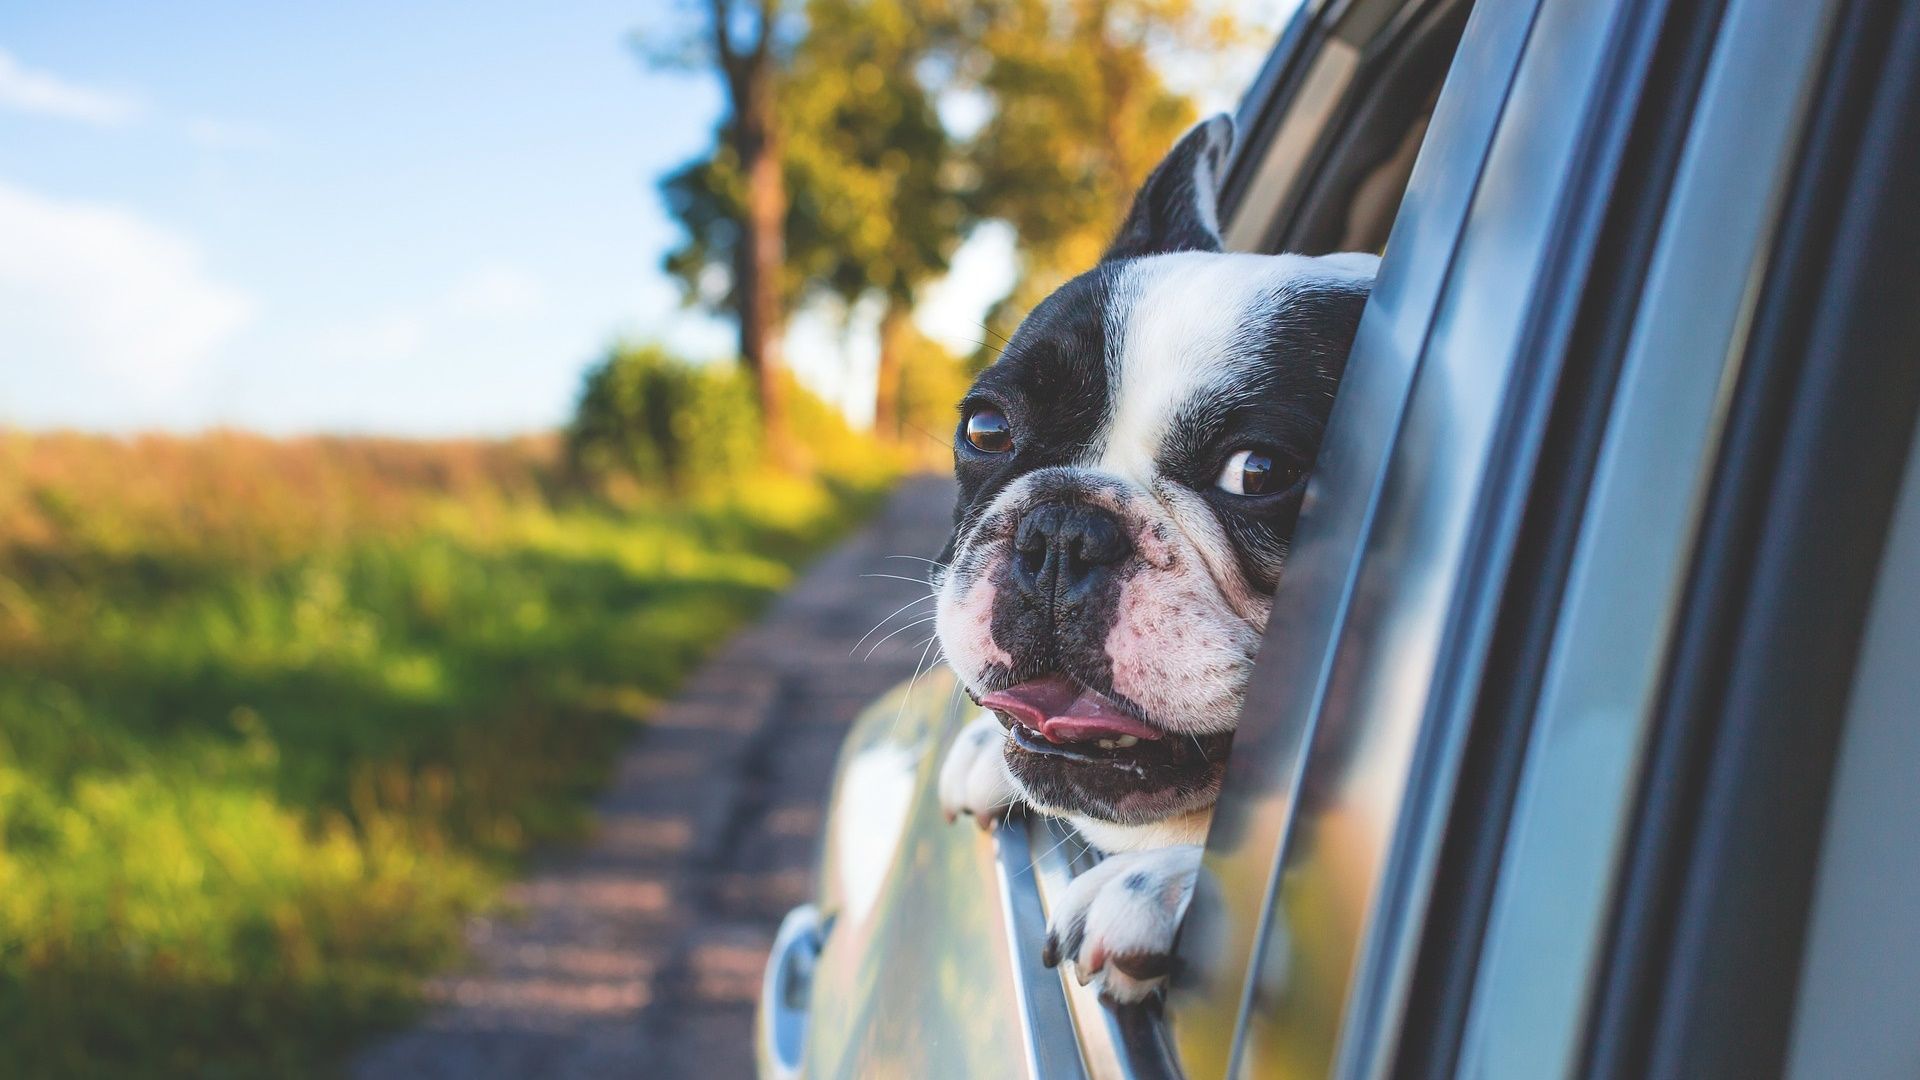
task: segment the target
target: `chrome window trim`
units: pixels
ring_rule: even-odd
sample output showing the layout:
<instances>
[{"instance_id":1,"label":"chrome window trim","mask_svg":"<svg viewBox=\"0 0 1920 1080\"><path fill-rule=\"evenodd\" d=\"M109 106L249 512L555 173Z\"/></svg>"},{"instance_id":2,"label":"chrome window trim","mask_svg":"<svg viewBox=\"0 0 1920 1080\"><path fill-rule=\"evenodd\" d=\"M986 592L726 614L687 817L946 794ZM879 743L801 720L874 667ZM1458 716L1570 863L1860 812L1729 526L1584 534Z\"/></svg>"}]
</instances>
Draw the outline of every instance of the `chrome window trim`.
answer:
<instances>
[{"instance_id":1,"label":"chrome window trim","mask_svg":"<svg viewBox=\"0 0 1920 1080\"><path fill-rule=\"evenodd\" d=\"M1459 1074L1492 1078L1573 1075L1582 1061L1593 977L1604 940L1643 747L1714 448L1808 94L1818 72L1833 4L1806 0L1729 0L1648 275L1585 515L1513 812L1464 1036Z\"/></svg>"},{"instance_id":2,"label":"chrome window trim","mask_svg":"<svg viewBox=\"0 0 1920 1080\"><path fill-rule=\"evenodd\" d=\"M1082 984L1062 971L1056 972L1080 1043L1082 1059L1089 1075L1097 1080L1142 1080L1179 1075L1158 1011L1150 1004L1113 1009L1101 1002L1094 984ZM1039 848L1031 860L1040 898L1049 914L1074 877L1100 861L1094 849L1061 819L1035 816L1024 819L1029 849Z\"/></svg>"},{"instance_id":3,"label":"chrome window trim","mask_svg":"<svg viewBox=\"0 0 1920 1080\"><path fill-rule=\"evenodd\" d=\"M1007 937L1006 947L1015 972L1013 984L1024 1020L1022 1030L1030 1076L1038 1080L1087 1080L1087 1074L1071 1010L1064 995L1060 971L1047 968L1041 960L1048 922L1037 879L1030 820L1016 815L994 828L995 863Z\"/></svg>"}]
</instances>

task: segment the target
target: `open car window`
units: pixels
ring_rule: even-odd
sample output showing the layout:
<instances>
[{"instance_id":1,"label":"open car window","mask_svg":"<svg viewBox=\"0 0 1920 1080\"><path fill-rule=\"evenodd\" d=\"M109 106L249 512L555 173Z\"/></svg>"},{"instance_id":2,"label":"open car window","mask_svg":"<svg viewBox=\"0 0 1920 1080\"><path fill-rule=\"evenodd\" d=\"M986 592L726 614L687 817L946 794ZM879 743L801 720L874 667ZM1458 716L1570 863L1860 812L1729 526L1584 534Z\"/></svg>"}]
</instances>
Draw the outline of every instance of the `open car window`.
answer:
<instances>
[{"instance_id":1,"label":"open car window","mask_svg":"<svg viewBox=\"0 0 1920 1080\"><path fill-rule=\"evenodd\" d=\"M1466 0L1364 0L1333 11L1328 4L1304 9L1250 93L1240 115L1241 137L1225 185L1229 247L1267 251L1381 250L1393 231L1395 251L1420 254L1395 285L1399 313L1431 309L1507 82L1494 78L1479 92L1440 93L1471 6ZM1224 1038L1174 1039L1214 1013L1232 1015L1237 1003L1226 993L1203 1002L1188 994L1175 1008L1173 1025L1156 1009L1105 1009L1089 990L1051 973L1035 973L1023 1005L1030 1033L1072 1027L1078 1060L1066 1063L1037 1035L1028 1051L1041 1076L1206 1074L1227 1046ZM1029 956L1037 950L1047 905L1092 858L1061 825L1032 818L1001 831L998 844L1010 949ZM1408 390L1410 369L1383 363L1347 377L1363 405L1344 422L1352 434L1390 435ZM1513 64L1517 34L1511 28L1479 46L1471 59L1475 71ZM1344 464L1354 475L1377 476L1389 440L1380 436L1371 447L1350 446ZM1445 149L1420 181L1414 153L1430 138L1444 140ZM1286 818L1276 807L1249 804L1271 838ZM1273 858L1248 845L1246 866L1260 877ZM1237 897L1258 907L1265 895L1263 879ZM1283 773L1289 768L1255 748L1256 759ZM1250 941L1240 958L1242 972L1251 953Z\"/></svg>"}]
</instances>

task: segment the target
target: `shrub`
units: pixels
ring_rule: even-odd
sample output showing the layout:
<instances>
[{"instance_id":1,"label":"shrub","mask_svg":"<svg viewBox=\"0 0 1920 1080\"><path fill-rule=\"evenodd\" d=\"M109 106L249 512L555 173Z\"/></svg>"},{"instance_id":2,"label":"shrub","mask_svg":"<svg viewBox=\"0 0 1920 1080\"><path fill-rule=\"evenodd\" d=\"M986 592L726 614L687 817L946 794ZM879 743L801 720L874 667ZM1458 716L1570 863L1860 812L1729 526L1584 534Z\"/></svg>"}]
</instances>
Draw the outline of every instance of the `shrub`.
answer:
<instances>
[{"instance_id":1,"label":"shrub","mask_svg":"<svg viewBox=\"0 0 1920 1080\"><path fill-rule=\"evenodd\" d=\"M576 413L567 433L568 454L576 476L603 490L627 481L647 491L683 492L705 482L738 474L758 463L762 450L752 385L736 365L696 366L677 359L656 345L621 345L587 373Z\"/></svg>"}]
</instances>

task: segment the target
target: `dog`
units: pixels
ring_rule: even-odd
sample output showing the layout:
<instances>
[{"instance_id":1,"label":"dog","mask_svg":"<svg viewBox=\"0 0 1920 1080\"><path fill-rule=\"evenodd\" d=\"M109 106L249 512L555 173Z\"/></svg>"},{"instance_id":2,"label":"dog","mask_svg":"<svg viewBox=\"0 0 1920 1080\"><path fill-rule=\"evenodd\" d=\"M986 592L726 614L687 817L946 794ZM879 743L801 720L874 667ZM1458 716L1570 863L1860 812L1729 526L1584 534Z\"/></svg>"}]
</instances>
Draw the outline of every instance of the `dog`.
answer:
<instances>
[{"instance_id":1,"label":"dog","mask_svg":"<svg viewBox=\"0 0 1920 1080\"><path fill-rule=\"evenodd\" d=\"M1312 465L1378 261L1374 254L1264 255L1224 253L1217 211L1218 186L1233 140L1233 121L1222 114L1188 132L1148 177L1102 261L1036 305L962 401L954 448L959 495L953 536L935 569L936 627L945 658L982 712L963 727L939 769L938 796L950 821L963 813L989 823L1019 805L1064 819L1107 857L1073 882L1050 916L1044 962L1069 964L1110 1003L1147 999L1166 978L1178 923L1194 889L1203 843L1256 651L1260 646Z\"/></svg>"}]
</instances>

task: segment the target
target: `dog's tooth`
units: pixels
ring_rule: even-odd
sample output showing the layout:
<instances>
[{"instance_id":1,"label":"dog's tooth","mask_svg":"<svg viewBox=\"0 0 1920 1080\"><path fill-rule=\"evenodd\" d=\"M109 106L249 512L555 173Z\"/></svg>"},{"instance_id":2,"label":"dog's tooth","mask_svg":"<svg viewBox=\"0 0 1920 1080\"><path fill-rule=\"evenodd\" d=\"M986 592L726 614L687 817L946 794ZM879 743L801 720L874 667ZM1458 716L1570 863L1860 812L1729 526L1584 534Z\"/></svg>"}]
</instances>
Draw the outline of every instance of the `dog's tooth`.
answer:
<instances>
[{"instance_id":1,"label":"dog's tooth","mask_svg":"<svg viewBox=\"0 0 1920 1080\"><path fill-rule=\"evenodd\" d=\"M1138 737L1130 735L1123 735L1114 740L1114 744L1121 748L1127 748L1136 745L1139 741Z\"/></svg>"},{"instance_id":2,"label":"dog's tooth","mask_svg":"<svg viewBox=\"0 0 1920 1080\"><path fill-rule=\"evenodd\" d=\"M1120 745L1128 745L1130 744L1116 742L1116 740L1102 739L1098 741L1098 746L1103 749L1110 750L1116 749Z\"/></svg>"}]
</instances>

